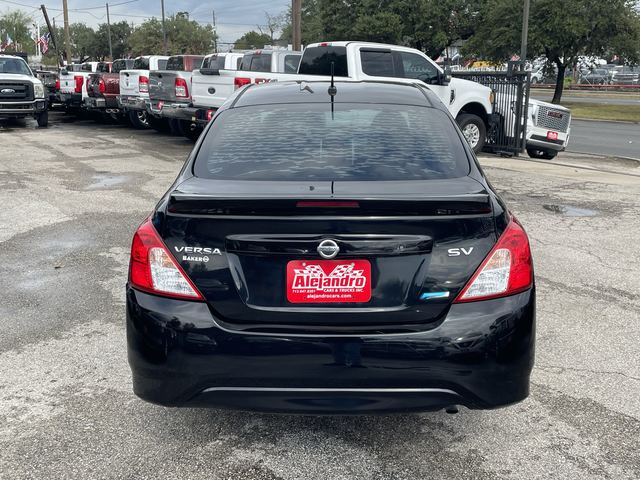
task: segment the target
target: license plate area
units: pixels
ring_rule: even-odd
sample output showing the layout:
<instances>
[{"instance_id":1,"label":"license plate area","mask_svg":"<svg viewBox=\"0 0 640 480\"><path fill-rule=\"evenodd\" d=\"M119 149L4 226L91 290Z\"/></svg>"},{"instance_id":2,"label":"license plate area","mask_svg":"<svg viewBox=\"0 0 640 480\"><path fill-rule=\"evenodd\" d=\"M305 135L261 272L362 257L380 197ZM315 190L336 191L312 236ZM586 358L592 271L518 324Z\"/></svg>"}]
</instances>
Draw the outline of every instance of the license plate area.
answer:
<instances>
[{"instance_id":1,"label":"license plate area","mask_svg":"<svg viewBox=\"0 0 640 480\"><path fill-rule=\"evenodd\" d=\"M291 303L365 303L371 299L371 266L369 260L295 260L287 263L286 280L286 288L287 300Z\"/></svg>"}]
</instances>

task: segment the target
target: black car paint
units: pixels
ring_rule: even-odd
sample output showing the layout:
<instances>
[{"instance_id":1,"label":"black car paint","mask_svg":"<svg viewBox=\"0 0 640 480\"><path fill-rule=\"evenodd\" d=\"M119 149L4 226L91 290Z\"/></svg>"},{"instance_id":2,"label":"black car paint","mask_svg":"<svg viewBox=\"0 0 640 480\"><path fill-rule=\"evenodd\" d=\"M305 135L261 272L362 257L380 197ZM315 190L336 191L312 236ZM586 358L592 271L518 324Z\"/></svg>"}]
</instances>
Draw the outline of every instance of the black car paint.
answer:
<instances>
[{"instance_id":1,"label":"black car paint","mask_svg":"<svg viewBox=\"0 0 640 480\"><path fill-rule=\"evenodd\" d=\"M127 334L135 393L145 400L169 406L213 406L264 411L308 413L355 413L433 410L457 403L472 408L496 408L527 398L535 344L535 289L498 299L458 304L451 303L509 223L509 214L463 141L471 170L466 178L432 183L427 193L414 182L388 182L382 193L371 191L371 182L324 182L309 185L303 182L252 182L250 191L244 182L202 180L193 176L193 163L205 131L175 182L151 215L153 224L175 257L176 247L187 245L218 248L224 253L204 265L178 261L206 298L207 303L165 298L127 287ZM308 307L290 304L270 288L283 278L282 264L314 253L299 247L310 240L336 237L347 249L357 235L427 237L426 251L392 256L398 270L408 270L415 261L425 264L400 285L384 277L389 256L364 254L381 279L374 286L372 304L354 307L350 305ZM438 212L425 210L416 215L361 216L337 212L301 217L273 213L283 199L343 199L378 202L441 202L457 198L457 206ZM419 302L419 291L449 289L449 299ZM448 258L447 247L475 246L473 258ZM415 87L432 108L447 109L426 89ZM284 250L274 252L270 240L273 235L286 235ZM370 237L366 248L387 248ZM267 210L247 210L246 200ZM457 209L472 202L474 213ZM230 104L242 106L242 93ZM227 202L222 210L212 207L218 201ZM251 288L251 302L245 295Z\"/></svg>"}]
</instances>

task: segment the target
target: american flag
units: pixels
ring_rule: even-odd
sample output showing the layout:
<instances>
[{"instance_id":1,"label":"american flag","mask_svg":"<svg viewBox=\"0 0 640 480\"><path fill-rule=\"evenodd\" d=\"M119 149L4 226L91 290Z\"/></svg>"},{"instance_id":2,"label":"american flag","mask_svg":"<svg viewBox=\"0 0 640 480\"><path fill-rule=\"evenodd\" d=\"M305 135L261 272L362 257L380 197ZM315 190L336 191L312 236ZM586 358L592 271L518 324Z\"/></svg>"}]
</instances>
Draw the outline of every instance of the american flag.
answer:
<instances>
[{"instance_id":1,"label":"american flag","mask_svg":"<svg viewBox=\"0 0 640 480\"><path fill-rule=\"evenodd\" d=\"M39 38L37 44L38 42L41 46L41 50L42 54L46 54L49 48L49 42L51 37L50 33L46 33Z\"/></svg>"}]
</instances>

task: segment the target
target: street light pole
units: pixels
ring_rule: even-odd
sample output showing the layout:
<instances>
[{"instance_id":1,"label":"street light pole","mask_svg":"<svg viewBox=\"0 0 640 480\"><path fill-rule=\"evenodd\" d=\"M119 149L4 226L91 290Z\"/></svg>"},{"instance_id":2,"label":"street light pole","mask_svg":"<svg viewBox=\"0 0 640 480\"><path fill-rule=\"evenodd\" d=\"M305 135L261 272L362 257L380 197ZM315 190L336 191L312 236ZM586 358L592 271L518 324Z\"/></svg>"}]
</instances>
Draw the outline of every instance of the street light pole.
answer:
<instances>
[{"instance_id":1,"label":"street light pole","mask_svg":"<svg viewBox=\"0 0 640 480\"><path fill-rule=\"evenodd\" d=\"M164 0L161 0L162 25L163 44L164 54L165 56L167 53L167 42L165 24L165 15Z\"/></svg>"},{"instance_id":2,"label":"street light pole","mask_svg":"<svg viewBox=\"0 0 640 480\"><path fill-rule=\"evenodd\" d=\"M530 0L524 0L523 11L522 35L521 42L521 47L520 60L522 63L522 67L524 70L526 59L527 54L528 32L529 19L530 7Z\"/></svg>"}]
</instances>

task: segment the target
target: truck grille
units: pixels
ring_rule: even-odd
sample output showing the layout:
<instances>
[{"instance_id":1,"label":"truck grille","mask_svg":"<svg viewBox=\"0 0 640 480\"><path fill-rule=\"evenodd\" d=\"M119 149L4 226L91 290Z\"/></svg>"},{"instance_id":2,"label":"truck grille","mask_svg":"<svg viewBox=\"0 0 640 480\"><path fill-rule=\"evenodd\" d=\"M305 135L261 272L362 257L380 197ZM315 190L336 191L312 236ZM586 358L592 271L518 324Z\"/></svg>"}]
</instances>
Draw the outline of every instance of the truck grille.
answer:
<instances>
[{"instance_id":1,"label":"truck grille","mask_svg":"<svg viewBox=\"0 0 640 480\"><path fill-rule=\"evenodd\" d=\"M571 116L569 112L544 106L540 106L538 112L536 120L536 126L564 133L568 130Z\"/></svg>"},{"instance_id":2,"label":"truck grille","mask_svg":"<svg viewBox=\"0 0 640 480\"><path fill-rule=\"evenodd\" d=\"M8 82L0 82L0 101L4 102L11 101L30 101L34 99L33 92L33 88L31 84L26 82Z\"/></svg>"}]
</instances>

